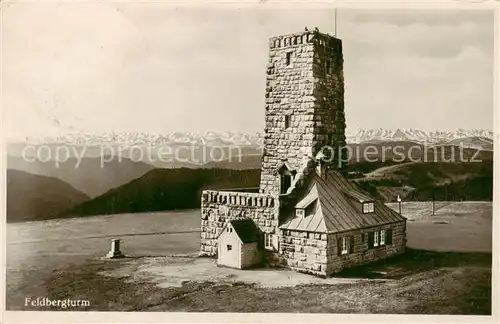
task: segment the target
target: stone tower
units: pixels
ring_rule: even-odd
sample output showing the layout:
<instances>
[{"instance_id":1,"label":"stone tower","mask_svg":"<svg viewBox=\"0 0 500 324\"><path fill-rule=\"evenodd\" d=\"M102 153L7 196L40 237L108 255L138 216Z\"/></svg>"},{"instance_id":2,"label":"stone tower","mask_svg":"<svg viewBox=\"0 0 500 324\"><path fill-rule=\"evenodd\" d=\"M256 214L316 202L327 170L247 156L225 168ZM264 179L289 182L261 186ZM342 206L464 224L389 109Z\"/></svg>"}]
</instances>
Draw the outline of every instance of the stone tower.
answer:
<instances>
[{"instance_id":1,"label":"stone tower","mask_svg":"<svg viewBox=\"0 0 500 324\"><path fill-rule=\"evenodd\" d=\"M328 156L334 154L328 167L342 168L339 157L339 152L345 157L345 145L344 86L342 44L341 40L316 30L274 37L269 42L269 59L267 69L265 110L265 134L260 187L260 192L272 194L285 193L296 173L304 164L305 159L315 156L324 147L330 148L322 151Z\"/></svg>"}]
</instances>

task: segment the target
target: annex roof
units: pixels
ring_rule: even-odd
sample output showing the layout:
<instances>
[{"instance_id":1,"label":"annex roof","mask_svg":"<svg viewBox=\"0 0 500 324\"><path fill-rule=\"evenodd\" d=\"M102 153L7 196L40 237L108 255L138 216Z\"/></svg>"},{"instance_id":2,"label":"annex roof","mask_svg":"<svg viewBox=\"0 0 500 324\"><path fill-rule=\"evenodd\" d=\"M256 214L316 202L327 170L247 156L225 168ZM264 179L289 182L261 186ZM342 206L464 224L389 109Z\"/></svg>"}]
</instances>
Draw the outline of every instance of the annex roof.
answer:
<instances>
[{"instance_id":1,"label":"annex roof","mask_svg":"<svg viewBox=\"0 0 500 324\"><path fill-rule=\"evenodd\" d=\"M249 219L242 219L240 220L234 220L230 221L231 226L233 227L235 232L243 243L250 243L259 241L260 236L260 232L253 220Z\"/></svg>"},{"instance_id":2,"label":"annex roof","mask_svg":"<svg viewBox=\"0 0 500 324\"><path fill-rule=\"evenodd\" d=\"M313 202L317 197L317 202L312 211L303 217L297 216L292 212L280 227L280 229L327 233L340 232L391 223L405 220L405 218L384 204L365 193L354 183L347 180L337 171L330 170L327 175L322 177L313 171L310 175L305 187L304 193L299 199L295 207L300 208L308 202ZM374 202L374 212L368 213L362 213L361 205L355 206L365 201ZM352 196L358 197L353 201Z\"/></svg>"}]
</instances>

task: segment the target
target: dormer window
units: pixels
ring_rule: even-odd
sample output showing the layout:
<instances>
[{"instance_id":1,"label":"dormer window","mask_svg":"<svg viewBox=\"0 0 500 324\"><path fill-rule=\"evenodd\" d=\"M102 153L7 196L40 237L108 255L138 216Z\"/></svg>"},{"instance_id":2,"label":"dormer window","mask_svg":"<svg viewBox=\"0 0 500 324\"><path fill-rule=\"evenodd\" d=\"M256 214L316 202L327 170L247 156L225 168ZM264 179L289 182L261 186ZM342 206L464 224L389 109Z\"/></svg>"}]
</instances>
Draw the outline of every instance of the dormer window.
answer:
<instances>
[{"instance_id":1,"label":"dormer window","mask_svg":"<svg viewBox=\"0 0 500 324\"><path fill-rule=\"evenodd\" d=\"M317 189L318 188L314 187L295 205L295 213L296 217L303 218L305 218L315 214L317 209L317 204L318 196Z\"/></svg>"},{"instance_id":2,"label":"dormer window","mask_svg":"<svg viewBox=\"0 0 500 324\"><path fill-rule=\"evenodd\" d=\"M366 202L362 204L363 213L370 213L374 212L374 202Z\"/></svg>"},{"instance_id":3,"label":"dormer window","mask_svg":"<svg viewBox=\"0 0 500 324\"><path fill-rule=\"evenodd\" d=\"M371 197L359 191L355 190L343 189L342 192L347 196L358 211L364 214L371 213L375 212L374 211L374 201L373 197Z\"/></svg>"}]
</instances>

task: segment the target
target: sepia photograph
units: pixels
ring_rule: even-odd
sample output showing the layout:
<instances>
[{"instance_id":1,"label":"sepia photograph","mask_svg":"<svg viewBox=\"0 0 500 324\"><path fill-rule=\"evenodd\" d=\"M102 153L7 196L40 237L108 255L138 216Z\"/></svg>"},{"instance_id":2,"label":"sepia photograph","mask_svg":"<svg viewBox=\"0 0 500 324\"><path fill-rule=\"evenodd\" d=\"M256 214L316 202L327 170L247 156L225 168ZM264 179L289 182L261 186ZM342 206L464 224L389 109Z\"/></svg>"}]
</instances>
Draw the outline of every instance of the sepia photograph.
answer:
<instances>
[{"instance_id":1,"label":"sepia photograph","mask_svg":"<svg viewBox=\"0 0 500 324\"><path fill-rule=\"evenodd\" d=\"M494 311L494 196L494 142L498 137L495 89L498 55L495 51L496 10L492 5L462 8L394 8L296 3L200 3L121 1L4 1L0 1L1 25L1 99L3 154L5 309L6 313L47 312L163 312L186 313L333 314L480 315L491 319Z\"/></svg>"}]
</instances>

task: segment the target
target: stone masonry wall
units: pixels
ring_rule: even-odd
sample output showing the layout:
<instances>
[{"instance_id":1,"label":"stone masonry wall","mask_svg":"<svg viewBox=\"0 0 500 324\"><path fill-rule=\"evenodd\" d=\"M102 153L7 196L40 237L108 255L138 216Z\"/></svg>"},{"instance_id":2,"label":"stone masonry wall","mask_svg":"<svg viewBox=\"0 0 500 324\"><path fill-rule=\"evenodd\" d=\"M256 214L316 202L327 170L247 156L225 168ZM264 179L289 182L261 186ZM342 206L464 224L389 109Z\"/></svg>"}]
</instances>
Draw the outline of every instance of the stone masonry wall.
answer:
<instances>
[{"instance_id":1,"label":"stone masonry wall","mask_svg":"<svg viewBox=\"0 0 500 324\"><path fill-rule=\"evenodd\" d=\"M280 177L275 171L285 160L291 168L296 170L303 164L304 156L313 157L324 146L331 143L337 146L345 145L344 91L342 47L341 41L331 36L316 32L309 31L300 33L270 38L269 57L267 70L265 110L265 132L260 191L264 193L279 194ZM290 122L288 129L285 125L288 114Z\"/></svg>"},{"instance_id":2,"label":"stone masonry wall","mask_svg":"<svg viewBox=\"0 0 500 324\"><path fill-rule=\"evenodd\" d=\"M302 272L314 274L320 276L326 276L327 272L327 234L305 232L303 231L297 231L281 230L282 234L280 237L280 251L282 255L286 260L287 266L295 270Z\"/></svg>"},{"instance_id":3,"label":"stone masonry wall","mask_svg":"<svg viewBox=\"0 0 500 324\"><path fill-rule=\"evenodd\" d=\"M315 110L314 120L315 120L316 149L320 149L327 146L332 148L323 152L334 154L331 167L337 168L345 166L346 154L345 148L346 144L345 129L346 127L344 109L344 85L342 44L341 40L324 34L319 34L315 37L314 48L314 60L313 64L314 84ZM336 158L340 152L342 155L342 159Z\"/></svg>"},{"instance_id":4,"label":"stone masonry wall","mask_svg":"<svg viewBox=\"0 0 500 324\"><path fill-rule=\"evenodd\" d=\"M293 168L297 169L302 165L306 147L312 147L314 139L314 105L313 88L314 80L312 67L314 53L313 32L274 37L270 39L269 60L267 67L265 110L265 131L261 178L261 192L279 194L279 176L273 172L285 161ZM291 116L290 127L285 129L286 114ZM287 54L290 61L287 66Z\"/></svg>"},{"instance_id":5,"label":"stone masonry wall","mask_svg":"<svg viewBox=\"0 0 500 324\"><path fill-rule=\"evenodd\" d=\"M207 190L202 192L201 217L201 237L200 256L213 256L217 255L217 239L227 221L242 218L251 218L263 233L275 233L278 223L279 205L279 201L276 197L266 194L242 192L219 191Z\"/></svg>"},{"instance_id":6,"label":"stone masonry wall","mask_svg":"<svg viewBox=\"0 0 500 324\"><path fill-rule=\"evenodd\" d=\"M327 247L328 254L327 258L328 262L327 271L328 275L336 273L343 269L368 263L399 254L404 253L406 244L406 221L390 224L359 230L341 233L328 234ZM376 247L369 249L368 244L367 235L362 234L392 228L392 244ZM339 256L337 246L338 238L344 236L354 236L354 248L353 253Z\"/></svg>"}]
</instances>

